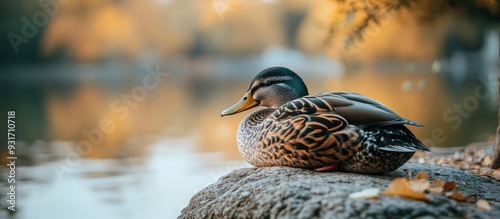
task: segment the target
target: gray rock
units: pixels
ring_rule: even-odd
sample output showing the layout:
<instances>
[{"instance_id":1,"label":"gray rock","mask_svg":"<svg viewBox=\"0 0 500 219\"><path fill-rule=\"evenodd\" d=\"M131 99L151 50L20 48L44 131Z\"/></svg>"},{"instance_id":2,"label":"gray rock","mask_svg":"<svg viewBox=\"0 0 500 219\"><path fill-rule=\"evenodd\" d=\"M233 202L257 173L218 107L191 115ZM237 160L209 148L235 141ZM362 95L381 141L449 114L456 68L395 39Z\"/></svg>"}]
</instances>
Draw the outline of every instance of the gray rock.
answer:
<instances>
[{"instance_id":1,"label":"gray rock","mask_svg":"<svg viewBox=\"0 0 500 219\"><path fill-rule=\"evenodd\" d=\"M382 176L338 172L320 173L302 169L283 167L253 168L238 169L221 178L215 183L205 188L194 196L178 218L500 218L500 182L487 178L479 177L467 172L451 168L424 164L408 163L397 170ZM348 199L349 194L373 187L380 188L383 192L393 178L406 177L409 169L414 177L420 170L429 173L431 180L439 178L445 181L453 181L457 183L457 191L465 195L471 195L479 199L486 199L490 204L492 211L485 211L476 207L475 203L458 202L441 194L428 194L430 201L420 201L393 196L380 195L378 199Z\"/></svg>"}]
</instances>

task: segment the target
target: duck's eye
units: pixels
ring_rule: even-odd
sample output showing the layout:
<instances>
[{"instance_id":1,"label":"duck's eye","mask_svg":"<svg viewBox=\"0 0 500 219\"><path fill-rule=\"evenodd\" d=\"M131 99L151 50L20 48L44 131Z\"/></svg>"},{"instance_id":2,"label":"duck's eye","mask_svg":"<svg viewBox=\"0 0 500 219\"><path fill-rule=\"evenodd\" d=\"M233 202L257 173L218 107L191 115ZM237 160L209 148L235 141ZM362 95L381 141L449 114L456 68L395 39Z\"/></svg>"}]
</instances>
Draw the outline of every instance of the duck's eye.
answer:
<instances>
[{"instance_id":1,"label":"duck's eye","mask_svg":"<svg viewBox=\"0 0 500 219\"><path fill-rule=\"evenodd\" d=\"M247 100L247 96L246 95L243 99L243 100Z\"/></svg>"}]
</instances>

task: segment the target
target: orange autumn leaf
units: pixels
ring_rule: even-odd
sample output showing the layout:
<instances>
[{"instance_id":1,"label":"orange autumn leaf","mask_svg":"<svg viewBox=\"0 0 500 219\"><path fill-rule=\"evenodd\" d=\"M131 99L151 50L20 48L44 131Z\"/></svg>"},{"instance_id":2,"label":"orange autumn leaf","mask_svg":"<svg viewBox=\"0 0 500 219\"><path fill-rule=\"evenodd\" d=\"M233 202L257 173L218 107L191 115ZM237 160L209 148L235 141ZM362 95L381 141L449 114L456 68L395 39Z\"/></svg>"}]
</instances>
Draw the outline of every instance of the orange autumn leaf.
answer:
<instances>
[{"instance_id":1,"label":"orange autumn leaf","mask_svg":"<svg viewBox=\"0 0 500 219\"><path fill-rule=\"evenodd\" d=\"M414 180L425 180L429 181L429 177L428 173L422 171L418 173Z\"/></svg>"},{"instance_id":2,"label":"orange autumn leaf","mask_svg":"<svg viewBox=\"0 0 500 219\"><path fill-rule=\"evenodd\" d=\"M436 179L429 187L429 192L435 194L439 194L443 191L443 187L445 183L440 179Z\"/></svg>"},{"instance_id":3,"label":"orange autumn leaf","mask_svg":"<svg viewBox=\"0 0 500 219\"><path fill-rule=\"evenodd\" d=\"M408 182L412 190L416 192L423 192L429 188L430 184L428 180L420 179L421 180L416 180L410 181Z\"/></svg>"},{"instance_id":4,"label":"orange autumn leaf","mask_svg":"<svg viewBox=\"0 0 500 219\"><path fill-rule=\"evenodd\" d=\"M492 162L492 160L490 156L486 156L481 163L481 165L486 166L490 166Z\"/></svg>"},{"instance_id":5,"label":"orange autumn leaf","mask_svg":"<svg viewBox=\"0 0 500 219\"><path fill-rule=\"evenodd\" d=\"M466 201L466 197L462 194L458 192L448 192L450 193L446 193L446 197L447 196L457 201Z\"/></svg>"},{"instance_id":6,"label":"orange autumn leaf","mask_svg":"<svg viewBox=\"0 0 500 219\"><path fill-rule=\"evenodd\" d=\"M408 183L409 183L412 190L418 192L423 192L429 188L430 184L429 179L429 175L425 172L422 171L417 174L417 176L412 180L410 179Z\"/></svg>"},{"instance_id":7,"label":"orange autumn leaf","mask_svg":"<svg viewBox=\"0 0 500 219\"><path fill-rule=\"evenodd\" d=\"M444 185L445 184L444 181L438 178L439 179L434 180L434 181L431 185L431 187L441 187L441 189Z\"/></svg>"},{"instance_id":8,"label":"orange autumn leaf","mask_svg":"<svg viewBox=\"0 0 500 219\"><path fill-rule=\"evenodd\" d=\"M431 187L427 190L431 193L434 194L441 194L443 190L441 187Z\"/></svg>"},{"instance_id":9,"label":"orange autumn leaf","mask_svg":"<svg viewBox=\"0 0 500 219\"><path fill-rule=\"evenodd\" d=\"M448 181L450 182L446 182L443 186L443 189L448 190L452 190L456 188L456 183L452 181Z\"/></svg>"},{"instance_id":10,"label":"orange autumn leaf","mask_svg":"<svg viewBox=\"0 0 500 219\"><path fill-rule=\"evenodd\" d=\"M386 195L392 195L404 197L419 200L428 200L428 197L426 196L421 192L416 191L412 190L411 186L405 178L398 178L394 180L393 180L387 189L384 193Z\"/></svg>"}]
</instances>

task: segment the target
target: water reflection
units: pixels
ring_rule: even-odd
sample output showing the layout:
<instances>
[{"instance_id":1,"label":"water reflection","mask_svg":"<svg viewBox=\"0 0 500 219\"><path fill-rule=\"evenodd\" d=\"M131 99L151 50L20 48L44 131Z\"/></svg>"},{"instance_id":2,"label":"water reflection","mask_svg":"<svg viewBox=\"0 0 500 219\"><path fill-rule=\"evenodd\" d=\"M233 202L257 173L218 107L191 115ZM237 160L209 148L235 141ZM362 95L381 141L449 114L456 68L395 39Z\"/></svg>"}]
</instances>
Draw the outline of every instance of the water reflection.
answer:
<instances>
[{"instance_id":1,"label":"water reflection","mask_svg":"<svg viewBox=\"0 0 500 219\"><path fill-rule=\"evenodd\" d=\"M188 203L190 197L207 185L214 182L221 176L234 169L250 166L244 162L224 159L221 153L198 153L191 138L180 139L158 140L146 147L150 148L151 153L143 158L101 159L83 159L79 161L68 161L64 158L54 162L41 163L34 166L20 167L18 177L23 180L18 184L22 191L19 195L19 212L17 218L70 218L175 218ZM68 163L64 172L55 171L61 162ZM70 147L71 143L67 142L52 142L59 147Z\"/></svg>"}]
</instances>

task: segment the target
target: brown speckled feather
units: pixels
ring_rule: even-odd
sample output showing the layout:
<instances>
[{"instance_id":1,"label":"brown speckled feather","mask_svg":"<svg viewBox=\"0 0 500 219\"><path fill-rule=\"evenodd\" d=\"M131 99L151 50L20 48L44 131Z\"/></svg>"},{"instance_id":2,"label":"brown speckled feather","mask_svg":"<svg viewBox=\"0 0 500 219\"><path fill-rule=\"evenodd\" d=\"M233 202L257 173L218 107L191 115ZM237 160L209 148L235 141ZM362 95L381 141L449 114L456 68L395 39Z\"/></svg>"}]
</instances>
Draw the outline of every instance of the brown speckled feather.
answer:
<instances>
[{"instance_id":1,"label":"brown speckled feather","mask_svg":"<svg viewBox=\"0 0 500 219\"><path fill-rule=\"evenodd\" d=\"M337 164L341 170L366 173L380 173L394 170L403 164L418 150L427 150L403 124L422 126L417 123L402 118L385 106L371 99L354 93L332 92L299 98L285 104L278 108L268 108L260 109L246 116L239 126L237 138L239 148L246 160L254 166L273 166L277 165L307 168L312 169L333 164Z\"/></svg>"}]
</instances>

